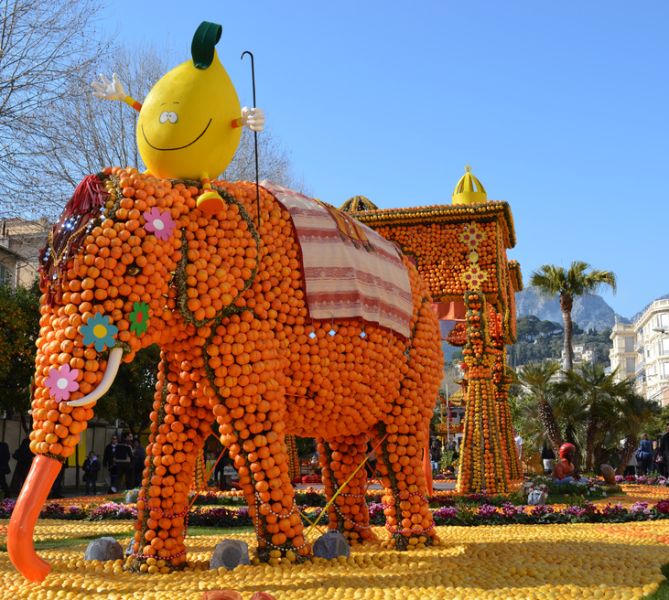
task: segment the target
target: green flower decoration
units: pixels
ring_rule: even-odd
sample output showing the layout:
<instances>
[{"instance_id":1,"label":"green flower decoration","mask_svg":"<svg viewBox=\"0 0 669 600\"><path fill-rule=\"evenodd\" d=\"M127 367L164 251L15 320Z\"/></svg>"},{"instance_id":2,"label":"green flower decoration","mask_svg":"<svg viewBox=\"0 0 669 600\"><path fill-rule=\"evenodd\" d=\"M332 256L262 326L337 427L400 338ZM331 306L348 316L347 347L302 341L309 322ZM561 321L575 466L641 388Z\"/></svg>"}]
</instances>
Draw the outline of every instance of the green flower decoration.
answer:
<instances>
[{"instance_id":1,"label":"green flower decoration","mask_svg":"<svg viewBox=\"0 0 669 600\"><path fill-rule=\"evenodd\" d=\"M135 302L133 305L133 309L129 316L130 323L130 331L138 335L145 333L148 327L149 319L149 305L143 302Z\"/></svg>"}]
</instances>

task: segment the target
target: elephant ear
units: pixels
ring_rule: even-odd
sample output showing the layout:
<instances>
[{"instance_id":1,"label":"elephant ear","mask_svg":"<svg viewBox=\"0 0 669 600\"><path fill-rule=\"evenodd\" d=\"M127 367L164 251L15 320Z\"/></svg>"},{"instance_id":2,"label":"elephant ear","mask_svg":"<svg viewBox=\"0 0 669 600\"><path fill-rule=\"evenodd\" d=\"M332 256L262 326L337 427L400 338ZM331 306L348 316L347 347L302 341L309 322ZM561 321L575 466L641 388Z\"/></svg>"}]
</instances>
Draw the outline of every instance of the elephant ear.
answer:
<instances>
[{"instance_id":1,"label":"elephant ear","mask_svg":"<svg viewBox=\"0 0 669 600\"><path fill-rule=\"evenodd\" d=\"M176 277L179 310L187 322L199 326L211 323L245 308L245 303L242 297L244 293L252 284L256 276L259 252L259 236L252 220L242 204L224 190L217 189L224 201L226 207L214 217L205 219L194 213L193 220L184 231L182 258Z\"/></svg>"}]
</instances>

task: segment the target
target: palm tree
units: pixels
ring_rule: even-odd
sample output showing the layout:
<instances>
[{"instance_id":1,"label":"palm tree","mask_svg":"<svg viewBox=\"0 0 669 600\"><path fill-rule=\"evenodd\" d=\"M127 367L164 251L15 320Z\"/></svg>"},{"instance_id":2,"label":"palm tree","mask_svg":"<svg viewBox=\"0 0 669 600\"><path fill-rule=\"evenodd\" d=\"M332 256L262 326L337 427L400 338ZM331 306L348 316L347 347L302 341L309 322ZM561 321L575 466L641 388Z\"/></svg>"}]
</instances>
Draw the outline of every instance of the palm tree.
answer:
<instances>
[{"instance_id":1,"label":"palm tree","mask_svg":"<svg viewBox=\"0 0 669 600\"><path fill-rule=\"evenodd\" d=\"M558 293L564 325L564 371L571 371L573 367L573 349L572 345L573 327L571 315L574 298L595 291L602 285L609 285L615 292L616 286L616 277L612 271L590 270L590 265L582 261L574 261L568 270L554 265L544 265L532 274L530 284L535 287L543 294L553 296Z\"/></svg>"},{"instance_id":2,"label":"palm tree","mask_svg":"<svg viewBox=\"0 0 669 600\"><path fill-rule=\"evenodd\" d=\"M511 394L509 399L514 429L523 439L523 454L527 456L535 452L540 451L547 438L543 424L540 417L537 404L532 396L526 395L515 395Z\"/></svg>"},{"instance_id":3,"label":"palm tree","mask_svg":"<svg viewBox=\"0 0 669 600\"><path fill-rule=\"evenodd\" d=\"M592 471L595 455L595 450L598 439L604 433L611 429L615 422L616 413L620 402L634 394L634 382L630 379L616 381L616 372L607 374L601 365L583 364L578 371L569 371L565 373L567 379L558 386L562 390L580 396L587 411L587 415L585 427L585 436L586 470Z\"/></svg>"},{"instance_id":4,"label":"palm tree","mask_svg":"<svg viewBox=\"0 0 669 600\"><path fill-rule=\"evenodd\" d=\"M555 388L555 392L551 404L556 422L560 425L564 441L572 444L578 449L575 458L577 466L581 463L580 449L583 447L584 431L587 417L587 409L584 405L581 397L564 388L560 383Z\"/></svg>"},{"instance_id":5,"label":"palm tree","mask_svg":"<svg viewBox=\"0 0 669 600\"><path fill-rule=\"evenodd\" d=\"M551 389L551 379L559 370L559 364L550 362L528 364L521 368L518 374L519 381L525 389L528 395L534 398L537 405L539 416L547 436L557 455L562 442L562 437L549 400Z\"/></svg>"}]
</instances>

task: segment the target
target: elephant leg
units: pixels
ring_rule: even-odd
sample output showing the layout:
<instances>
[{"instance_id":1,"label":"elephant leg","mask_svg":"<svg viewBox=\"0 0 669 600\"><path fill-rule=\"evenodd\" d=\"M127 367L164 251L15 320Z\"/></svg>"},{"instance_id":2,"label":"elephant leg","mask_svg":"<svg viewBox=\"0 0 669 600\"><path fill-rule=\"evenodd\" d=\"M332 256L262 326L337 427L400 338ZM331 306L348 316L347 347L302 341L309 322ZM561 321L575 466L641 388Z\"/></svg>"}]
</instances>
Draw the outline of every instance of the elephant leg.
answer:
<instances>
[{"instance_id":1,"label":"elephant leg","mask_svg":"<svg viewBox=\"0 0 669 600\"><path fill-rule=\"evenodd\" d=\"M288 471L288 457L285 444L282 424L277 423L279 432L272 428L264 429L262 433L242 437L248 424L242 416L228 421L225 417L217 416L222 443L228 446L230 455L239 475L239 480L249 507L249 514L253 520L258 542L258 558L264 562L282 556L305 556L309 554L310 549L304 538L302 521L294 499L294 494ZM267 415L266 424L272 425L271 415ZM272 394L264 394L266 403Z\"/></svg>"},{"instance_id":2,"label":"elephant leg","mask_svg":"<svg viewBox=\"0 0 669 600\"><path fill-rule=\"evenodd\" d=\"M368 434L359 435L341 436L327 441L319 439L318 450L326 496L329 502L337 491L341 491L330 506L328 514L330 530L338 530L353 544L374 538L369 523L369 514L365 495L367 487L367 472L364 466L353 474L365 458L367 451Z\"/></svg>"},{"instance_id":3,"label":"elephant leg","mask_svg":"<svg viewBox=\"0 0 669 600\"><path fill-rule=\"evenodd\" d=\"M274 338L249 311L227 318L213 333L210 348L212 353L209 358L209 376L217 391L217 403L213 409L219 428L221 443L228 448L249 506L249 513L254 522L258 540L258 558L266 562L284 555L292 559L310 554L310 549L304 538L302 522L294 498L294 492L289 474L288 456L285 441L285 406L283 376ZM231 352L219 355L215 350L227 338L235 339L230 332L243 332L246 343L229 344Z\"/></svg>"},{"instance_id":4,"label":"elephant leg","mask_svg":"<svg viewBox=\"0 0 669 600\"><path fill-rule=\"evenodd\" d=\"M193 478L196 458L211 430L213 419L207 393L208 384L201 373L197 351L164 352L161 362L154 409L151 414L151 431L138 506L138 514L133 552L127 563L132 570L166 572L186 565L185 535L189 504L188 495ZM156 559L156 564L146 563L150 557Z\"/></svg>"},{"instance_id":5,"label":"elephant leg","mask_svg":"<svg viewBox=\"0 0 669 600\"><path fill-rule=\"evenodd\" d=\"M432 516L426 496L426 485L422 462L422 450L427 440L427 424L420 429L420 433L386 433L395 430L391 423L384 432L376 437L375 444L381 442L377 467L385 488L384 502L386 518L386 528L391 532L394 547L403 551L410 546L422 544L431 545L436 537Z\"/></svg>"},{"instance_id":6,"label":"elephant leg","mask_svg":"<svg viewBox=\"0 0 669 600\"><path fill-rule=\"evenodd\" d=\"M436 539L434 523L427 499L427 485L423 462L423 452L429 450L429 425L442 376L439 343L433 338L437 320L426 297L422 298L417 309L417 318L412 324L412 332L406 352L408 358L398 397L390 411L376 429L375 445L381 442L377 465L386 489L384 499L386 519L386 527L391 533L396 549L406 549L411 546L433 543Z\"/></svg>"}]
</instances>

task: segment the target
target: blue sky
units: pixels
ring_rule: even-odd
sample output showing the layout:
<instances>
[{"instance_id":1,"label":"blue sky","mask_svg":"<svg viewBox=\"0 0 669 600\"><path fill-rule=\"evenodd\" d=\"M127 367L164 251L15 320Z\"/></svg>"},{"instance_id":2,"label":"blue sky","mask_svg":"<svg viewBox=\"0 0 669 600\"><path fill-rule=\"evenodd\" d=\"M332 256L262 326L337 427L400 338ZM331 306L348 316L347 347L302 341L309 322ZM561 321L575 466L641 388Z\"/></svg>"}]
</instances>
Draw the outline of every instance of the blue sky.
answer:
<instances>
[{"instance_id":1,"label":"blue sky","mask_svg":"<svg viewBox=\"0 0 669 600\"><path fill-rule=\"evenodd\" d=\"M247 49L255 53L258 105L265 109L270 130L290 155L294 173L313 195L337 205L353 195L364 194L382 208L449 203L453 188L468 163L487 189L489 198L511 203L519 243L508 255L520 261L526 281L532 271L547 262L567 266L574 259L585 260L597 268L613 270L620 280L617 295L602 295L621 315L630 316L655 297L669 292L667 269L669 218L665 188L669 167L669 34L669 4L665 1L506 1L415 1L261 2L115 0L100 14L99 25L130 47L148 45L165 52L174 65L188 58L192 34L202 19L222 23L224 31L218 50L244 104L251 104L250 66L238 58Z\"/></svg>"}]
</instances>

